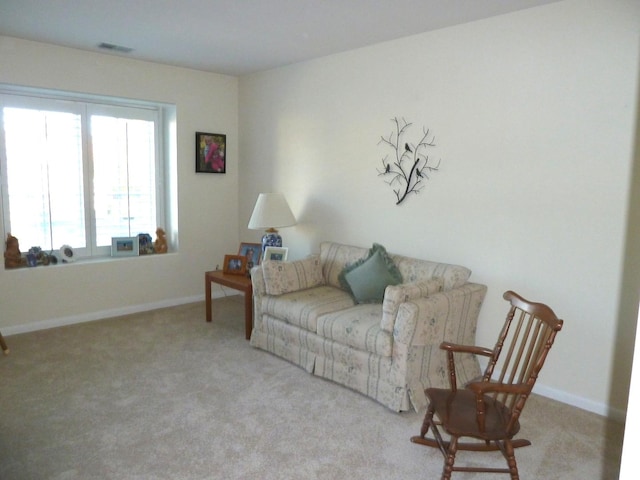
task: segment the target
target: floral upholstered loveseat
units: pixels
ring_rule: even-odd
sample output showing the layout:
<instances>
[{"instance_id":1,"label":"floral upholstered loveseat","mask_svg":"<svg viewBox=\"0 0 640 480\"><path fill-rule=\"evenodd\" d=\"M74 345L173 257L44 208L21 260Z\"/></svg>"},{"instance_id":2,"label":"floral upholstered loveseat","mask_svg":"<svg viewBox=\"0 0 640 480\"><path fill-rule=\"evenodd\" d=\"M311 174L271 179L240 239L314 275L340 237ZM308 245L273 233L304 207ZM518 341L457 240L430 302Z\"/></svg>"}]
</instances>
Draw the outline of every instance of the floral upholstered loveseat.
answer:
<instances>
[{"instance_id":1,"label":"floral upholstered loveseat","mask_svg":"<svg viewBox=\"0 0 640 480\"><path fill-rule=\"evenodd\" d=\"M254 323L250 345L270 352L304 368L309 372L341 384L366 395L395 411L420 410L426 406L425 389L429 387L446 387L448 383L446 356L438 347L443 340L475 345L476 322L486 293L486 286L468 282L471 271L465 267L388 254L379 244L369 249L328 242L323 242L318 255L291 262L265 261L251 271L254 300ZM481 374L476 357L468 355L456 359L457 379L462 385Z\"/></svg>"}]
</instances>

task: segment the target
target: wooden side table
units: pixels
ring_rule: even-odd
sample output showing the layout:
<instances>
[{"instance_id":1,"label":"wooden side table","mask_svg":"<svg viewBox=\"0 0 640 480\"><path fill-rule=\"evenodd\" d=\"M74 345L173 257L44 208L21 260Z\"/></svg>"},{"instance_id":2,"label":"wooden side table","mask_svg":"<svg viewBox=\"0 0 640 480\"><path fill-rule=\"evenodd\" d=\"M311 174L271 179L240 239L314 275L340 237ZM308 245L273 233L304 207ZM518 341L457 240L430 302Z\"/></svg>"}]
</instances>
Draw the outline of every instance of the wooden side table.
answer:
<instances>
[{"instance_id":1,"label":"wooden side table","mask_svg":"<svg viewBox=\"0 0 640 480\"><path fill-rule=\"evenodd\" d=\"M245 310L245 337L248 341L250 339L253 323L253 314L252 287L251 278L244 275L225 274L221 271L210 271L205 273L205 289L206 311L206 322L212 322L212 310L211 287L212 283L216 283L230 288L244 292Z\"/></svg>"}]
</instances>

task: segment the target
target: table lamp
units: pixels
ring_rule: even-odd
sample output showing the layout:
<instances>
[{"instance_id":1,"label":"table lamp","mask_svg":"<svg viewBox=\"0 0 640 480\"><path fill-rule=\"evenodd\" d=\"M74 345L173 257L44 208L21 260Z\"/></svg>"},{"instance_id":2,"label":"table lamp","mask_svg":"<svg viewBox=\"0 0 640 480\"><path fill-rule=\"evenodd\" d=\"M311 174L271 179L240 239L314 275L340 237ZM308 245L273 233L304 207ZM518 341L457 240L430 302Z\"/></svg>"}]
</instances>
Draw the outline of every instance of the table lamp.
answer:
<instances>
[{"instance_id":1,"label":"table lamp","mask_svg":"<svg viewBox=\"0 0 640 480\"><path fill-rule=\"evenodd\" d=\"M263 255L267 246L282 247L282 238L278 233L277 228L291 226L296 224L296 220L283 194L281 193L260 193L258 197L248 224L248 228L253 230L262 229L266 229L265 235L262 238L262 251Z\"/></svg>"}]
</instances>

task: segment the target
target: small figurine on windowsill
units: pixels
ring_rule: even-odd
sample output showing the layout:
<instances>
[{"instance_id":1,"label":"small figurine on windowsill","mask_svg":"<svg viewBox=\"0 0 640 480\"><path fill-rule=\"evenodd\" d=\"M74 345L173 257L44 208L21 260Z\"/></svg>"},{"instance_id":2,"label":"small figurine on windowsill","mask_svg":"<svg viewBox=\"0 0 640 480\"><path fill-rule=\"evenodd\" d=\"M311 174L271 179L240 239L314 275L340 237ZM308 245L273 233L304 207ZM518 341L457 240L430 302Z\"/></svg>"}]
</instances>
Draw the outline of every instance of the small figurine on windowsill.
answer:
<instances>
[{"instance_id":1,"label":"small figurine on windowsill","mask_svg":"<svg viewBox=\"0 0 640 480\"><path fill-rule=\"evenodd\" d=\"M17 268L26 265L26 260L22 256L19 247L19 242L17 238L13 236L9 233L7 236L6 245L6 249L4 255L5 264L5 268Z\"/></svg>"},{"instance_id":2,"label":"small figurine on windowsill","mask_svg":"<svg viewBox=\"0 0 640 480\"><path fill-rule=\"evenodd\" d=\"M168 249L166 237L164 229L158 227L156 231L157 238L154 243L154 249L156 254L166 253Z\"/></svg>"},{"instance_id":3,"label":"small figurine on windowsill","mask_svg":"<svg viewBox=\"0 0 640 480\"><path fill-rule=\"evenodd\" d=\"M139 254L142 255L150 254L154 253L154 244L151 235L146 233L138 234L139 248Z\"/></svg>"}]
</instances>

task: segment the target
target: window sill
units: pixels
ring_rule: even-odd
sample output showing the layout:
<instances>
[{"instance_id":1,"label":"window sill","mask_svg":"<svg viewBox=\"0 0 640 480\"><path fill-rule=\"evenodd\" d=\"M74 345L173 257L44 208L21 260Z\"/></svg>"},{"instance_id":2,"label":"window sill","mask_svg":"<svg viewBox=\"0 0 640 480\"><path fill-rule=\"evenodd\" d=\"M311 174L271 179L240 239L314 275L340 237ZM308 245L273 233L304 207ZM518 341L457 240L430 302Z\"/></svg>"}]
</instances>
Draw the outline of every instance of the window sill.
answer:
<instances>
[{"instance_id":1,"label":"window sill","mask_svg":"<svg viewBox=\"0 0 640 480\"><path fill-rule=\"evenodd\" d=\"M17 267L4 268L4 272L12 271L41 270L49 268L66 267L74 265L86 265L108 263L119 261L130 261L145 258L151 258L171 256L175 255L178 252L169 252L162 254L148 254L133 256L115 256L93 257L79 257L72 262L64 261L57 259L55 263L49 263L47 264L39 263L33 266L27 265L26 260L24 265Z\"/></svg>"}]
</instances>

